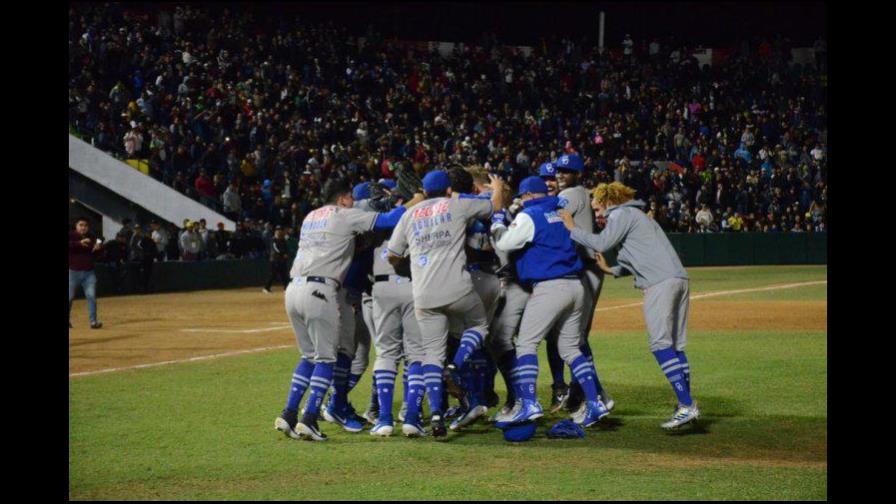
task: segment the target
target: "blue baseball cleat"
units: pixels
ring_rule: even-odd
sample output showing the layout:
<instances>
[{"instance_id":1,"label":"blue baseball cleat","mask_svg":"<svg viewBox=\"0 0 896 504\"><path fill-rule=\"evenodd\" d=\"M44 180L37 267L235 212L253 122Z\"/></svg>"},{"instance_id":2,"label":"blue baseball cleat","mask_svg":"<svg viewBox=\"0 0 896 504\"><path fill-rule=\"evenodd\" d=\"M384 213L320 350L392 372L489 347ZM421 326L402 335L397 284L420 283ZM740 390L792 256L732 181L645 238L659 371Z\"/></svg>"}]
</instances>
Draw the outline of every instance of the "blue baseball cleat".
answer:
<instances>
[{"instance_id":1,"label":"blue baseball cleat","mask_svg":"<svg viewBox=\"0 0 896 504\"><path fill-rule=\"evenodd\" d=\"M496 427L501 428L503 426L535 420L543 416L543 412L542 408L538 402L532 400L524 399L519 402L519 408L508 421L500 422L496 422Z\"/></svg>"},{"instance_id":2,"label":"blue baseball cleat","mask_svg":"<svg viewBox=\"0 0 896 504\"><path fill-rule=\"evenodd\" d=\"M363 424L351 416L347 408L342 411L337 411L331 406L329 405L324 411L324 419L330 418L332 422L340 425L346 431L352 433L360 432L363 428Z\"/></svg>"},{"instance_id":3,"label":"blue baseball cleat","mask_svg":"<svg viewBox=\"0 0 896 504\"><path fill-rule=\"evenodd\" d=\"M584 414L581 416L573 418L575 423L584 427L588 427L597 423L601 419L605 417L610 413L602 401L598 400L596 401L586 401L585 406Z\"/></svg>"}]
</instances>

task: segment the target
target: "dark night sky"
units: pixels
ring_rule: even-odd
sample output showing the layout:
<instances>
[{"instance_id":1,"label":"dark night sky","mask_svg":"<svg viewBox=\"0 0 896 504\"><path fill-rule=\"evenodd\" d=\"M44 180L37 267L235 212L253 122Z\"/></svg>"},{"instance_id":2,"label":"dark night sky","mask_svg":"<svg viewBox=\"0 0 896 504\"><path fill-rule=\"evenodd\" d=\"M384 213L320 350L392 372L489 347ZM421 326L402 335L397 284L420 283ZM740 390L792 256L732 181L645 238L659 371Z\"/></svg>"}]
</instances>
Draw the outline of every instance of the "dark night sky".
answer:
<instances>
[{"instance_id":1,"label":"dark night sky","mask_svg":"<svg viewBox=\"0 0 896 504\"><path fill-rule=\"evenodd\" d=\"M679 40L711 46L726 46L743 37L771 36L777 33L788 36L797 44L810 45L819 34L826 34L827 5L822 2L624 2L551 2L479 3L451 2L312 2L288 4L278 2L248 7L262 14L265 10L275 16L295 12L314 19L332 19L362 32L368 23L373 23L385 36L411 40L475 41L484 30L496 33L500 42L515 45L531 45L547 33L570 34L577 39L585 34L597 38L598 11L606 11L606 44L618 47L625 33L630 33L637 41L646 36L666 36L674 34ZM230 3L231 8L246 4Z\"/></svg>"}]
</instances>

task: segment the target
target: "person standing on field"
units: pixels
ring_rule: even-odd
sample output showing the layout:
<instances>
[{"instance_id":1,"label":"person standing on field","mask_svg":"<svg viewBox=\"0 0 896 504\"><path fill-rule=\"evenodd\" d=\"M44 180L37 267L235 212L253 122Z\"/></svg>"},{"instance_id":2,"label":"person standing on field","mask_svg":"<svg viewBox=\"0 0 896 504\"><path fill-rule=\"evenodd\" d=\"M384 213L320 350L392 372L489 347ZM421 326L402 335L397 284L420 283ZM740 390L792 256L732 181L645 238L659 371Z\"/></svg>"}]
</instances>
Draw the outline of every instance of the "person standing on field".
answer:
<instances>
[{"instance_id":1,"label":"person standing on field","mask_svg":"<svg viewBox=\"0 0 896 504\"><path fill-rule=\"evenodd\" d=\"M95 329L102 327L102 323L97 320L96 293L96 277L94 269L95 256L101 249L101 243L89 231L89 222L84 218L79 218L75 223L75 229L69 233L69 319L71 314L72 303L78 288L81 287L87 300L90 328ZM69 327L73 327L70 320Z\"/></svg>"},{"instance_id":2,"label":"person standing on field","mask_svg":"<svg viewBox=\"0 0 896 504\"><path fill-rule=\"evenodd\" d=\"M615 181L610 184L600 184L594 189L592 204L598 214L606 216L606 226L600 234L592 234L576 226L571 215L565 211L559 212L565 227L570 231L572 240L596 252L595 258L601 270L616 277L634 274L636 287L644 292L643 311L648 333L650 349L678 399L676 411L661 427L667 430L675 429L699 418L700 411L691 396L689 363L684 352L689 298L688 275L668 238L656 222L648 218L643 211L644 201L634 200L635 190ZM610 268L601 254L618 247L617 266Z\"/></svg>"},{"instance_id":3,"label":"person standing on field","mask_svg":"<svg viewBox=\"0 0 896 504\"><path fill-rule=\"evenodd\" d=\"M275 279L279 279L283 282L284 291L289 284L288 263L289 256L286 247L286 241L282 227L278 226L275 229L275 234L271 244L270 254L271 272L263 292L270 294L272 284Z\"/></svg>"}]
</instances>

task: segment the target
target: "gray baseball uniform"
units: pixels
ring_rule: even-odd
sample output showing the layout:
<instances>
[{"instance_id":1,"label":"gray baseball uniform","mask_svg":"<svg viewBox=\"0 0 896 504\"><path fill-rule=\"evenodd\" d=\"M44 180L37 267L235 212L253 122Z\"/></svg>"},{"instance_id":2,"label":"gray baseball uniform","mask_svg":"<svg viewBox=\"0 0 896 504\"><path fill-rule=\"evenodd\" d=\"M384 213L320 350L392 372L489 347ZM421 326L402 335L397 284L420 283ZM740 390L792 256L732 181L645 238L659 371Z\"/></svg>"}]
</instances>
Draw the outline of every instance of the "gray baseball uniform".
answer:
<instances>
[{"instance_id":1,"label":"gray baseball uniform","mask_svg":"<svg viewBox=\"0 0 896 504\"><path fill-rule=\"evenodd\" d=\"M503 308L495 317L491 325L489 346L494 356L498 356L514 349L513 338L517 334L526 304L531 293L519 285L517 280L514 266L510 259L509 253L496 248L496 254L505 273L501 281L501 295L504 300ZM492 226L491 231L492 247L508 229L504 226Z\"/></svg>"},{"instance_id":2,"label":"gray baseball uniform","mask_svg":"<svg viewBox=\"0 0 896 504\"><path fill-rule=\"evenodd\" d=\"M386 370L397 372L398 363L404 353L408 363L423 361L423 346L419 326L414 313L414 303L411 282L409 278L396 275L394 268L387 260L387 240L374 250L374 275L379 278L388 277L388 280L381 280L374 283L372 291L373 295L372 311L375 329L374 344L376 351L376 358L373 371Z\"/></svg>"},{"instance_id":3,"label":"gray baseball uniform","mask_svg":"<svg viewBox=\"0 0 896 504\"><path fill-rule=\"evenodd\" d=\"M593 322L594 312L603 285L603 274L596 265L591 252L585 247L577 244L577 251L583 264L583 272L582 281L585 288L586 297L583 309L582 338L582 344L586 343ZM591 206L590 196L588 192L582 185L567 188L560 192L561 204L572 216L576 227L586 230L590 233L594 233L594 212Z\"/></svg>"},{"instance_id":4,"label":"gray baseball uniform","mask_svg":"<svg viewBox=\"0 0 896 504\"><path fill-rule=\"evenodd\" d=\"M355 322L353 310L346 300L345 290L340 288L350 265L354 250L354 239L357 234L372 229L378 214L352 208L346 209L331 204L310 212L303 221L298 251L290 274L293 279L285 294L286 310L293 327L302 354L316 362L335 362L336 352L340 351L353 358L355 354Z\"/></svg>"},{"instance_id":5,"label":"gray baseball uniform","mask_svg":"<svg viewBox=\"0 0 896 504\"><path fill-rule=\"evenodd\" d=\"M576 227L571 233L571 238L576 242L602 253L618 247L617 259L618 265L611 269L616 277L635 274L635 287L644 291L644 314L648 330L649 343L652 351L675 346L676 350L682 351L686 342L686 321L688 309L688 276L668 238L656 222L648 218L641 208L645 205L639 199L606 209L606 228L599 234L592 234Z\"/></svg>"},{"instance_id":6,"label":"gray baseball uniform","mask_svg":"<svg viewBox=\"0 0 896 504\"><path fill-rule=\"evenodd\" d=\"M484 338L488 335L487 315L482 301L475 291L470 273L466 269L466 256L464 249L467 225L474 219L488 219L493 209L489 200L445 197L425 200L408 210L401 218L388 244L389 251L396 255L410 253L415 312L423 337L425 356L423 364L440 366L444 364L448 331L448 318L456 316L462 318L465 330L475 330Z\"/></svg>"}]
</instances>

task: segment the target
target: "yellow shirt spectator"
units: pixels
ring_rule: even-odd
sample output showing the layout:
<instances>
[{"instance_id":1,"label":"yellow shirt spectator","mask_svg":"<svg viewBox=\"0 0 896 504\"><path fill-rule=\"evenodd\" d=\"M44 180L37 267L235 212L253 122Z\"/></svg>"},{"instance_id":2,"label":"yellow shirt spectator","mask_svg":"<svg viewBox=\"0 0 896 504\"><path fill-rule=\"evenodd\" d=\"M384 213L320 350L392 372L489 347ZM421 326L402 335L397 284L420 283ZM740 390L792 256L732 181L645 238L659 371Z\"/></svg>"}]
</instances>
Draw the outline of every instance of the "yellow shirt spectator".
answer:
<instances>
[{"instance_id":1,"label":"yellow shirt spectator","mask_svg":"<svg viewBox=\"0 0 896 504\"><path fill-rule=\"evenodd\" d=\"M743 220L739 213L736 213L728 218L728 224L731 231L738 232L742 231L743 224Z\"/></svg>"}]
</instances>

